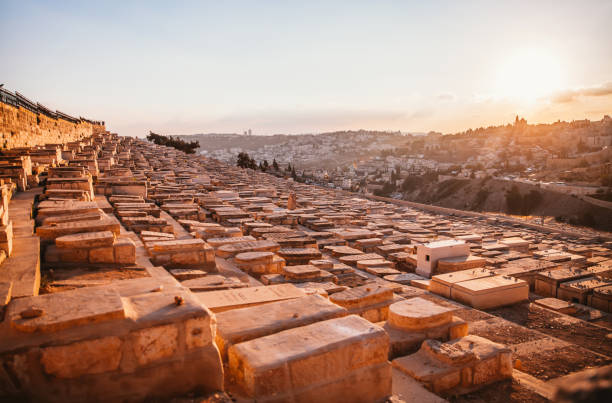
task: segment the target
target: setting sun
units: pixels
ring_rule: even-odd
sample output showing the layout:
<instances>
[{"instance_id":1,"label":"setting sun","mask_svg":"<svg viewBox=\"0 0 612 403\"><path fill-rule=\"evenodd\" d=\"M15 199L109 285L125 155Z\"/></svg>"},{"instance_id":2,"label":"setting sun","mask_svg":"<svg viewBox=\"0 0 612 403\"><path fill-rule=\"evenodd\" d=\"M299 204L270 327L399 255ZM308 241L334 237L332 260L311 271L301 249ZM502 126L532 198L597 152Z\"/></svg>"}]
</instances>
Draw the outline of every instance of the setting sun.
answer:
<instances>
[{"instance_id":1,"label":"setting sun","mask_svg":"<svg viewBox=\"0 0 612 403\"><path fill-rule=\"evenodd\" d=\"M544 96L548 95L558 90L563 87L562 78L562 67L560 61L552 55L541 49L532 48L519 51L509 55L501 64L497 81L497 94L499 97L510 98L524 102L533 102Z\"/></svg>"}]
</instances>

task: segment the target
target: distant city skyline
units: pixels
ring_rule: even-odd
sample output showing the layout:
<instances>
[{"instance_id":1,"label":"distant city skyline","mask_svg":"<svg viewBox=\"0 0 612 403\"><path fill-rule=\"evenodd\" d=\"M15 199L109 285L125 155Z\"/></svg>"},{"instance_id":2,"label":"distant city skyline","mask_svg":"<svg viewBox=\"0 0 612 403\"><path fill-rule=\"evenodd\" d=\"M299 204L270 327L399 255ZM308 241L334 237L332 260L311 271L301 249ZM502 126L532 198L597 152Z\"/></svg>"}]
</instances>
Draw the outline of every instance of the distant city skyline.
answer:
<instances>
[{"instance_id":1,"label":"distant city skyline","mask_svg":"<svg viewBox=\"0 0 612 403\"><path fill-rule=\"evenodd\" d=\"M392 1L382 2L352 1L270 2L266 1L188 2L172 3L153 1L62 2L1 0L1 84L49 107L77 116L106 121L109 130L125 135L145 137L149 130L173 134L216 133L292 134L364 129L412 132L436 131L449 133L512 122L517 114L534 123L587 118L597 120L612 111L612 2L606 0L489 2L485 1Z\"/></svg>"}]
</instances>

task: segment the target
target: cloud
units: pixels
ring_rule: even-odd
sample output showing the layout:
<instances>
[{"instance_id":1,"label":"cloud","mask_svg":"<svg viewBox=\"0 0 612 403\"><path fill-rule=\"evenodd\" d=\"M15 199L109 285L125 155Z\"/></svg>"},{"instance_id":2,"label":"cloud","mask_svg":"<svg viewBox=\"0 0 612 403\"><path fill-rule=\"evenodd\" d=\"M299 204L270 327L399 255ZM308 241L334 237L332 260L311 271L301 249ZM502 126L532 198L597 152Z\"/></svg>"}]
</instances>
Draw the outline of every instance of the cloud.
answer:
<instances>
[{"instance_id":1,"label":"cloud","mask_svg":"<svg viewBox=\"0 0 612 403\"><path fill-rule=\"evenodd\" d=\"M457 100L456 99L456 95L452 93L448 92L446 93L442 93L437 95L437 100L442 101L447 101L445 102Z\"/></svg>"},{"instance_id":2,"label":"cloud","mask_svg":"<svg viewBox=\"0 0 612 403\"><path fill-rule=\"evenodd\" d=\"M597 86L588 87L576 89L572 89L559 92L552 96L551 100L556 103L566 103L573 102L579 97L594 97L607 96L612 95L612 82L608 82Z\"/></svg>"}]
</instances>

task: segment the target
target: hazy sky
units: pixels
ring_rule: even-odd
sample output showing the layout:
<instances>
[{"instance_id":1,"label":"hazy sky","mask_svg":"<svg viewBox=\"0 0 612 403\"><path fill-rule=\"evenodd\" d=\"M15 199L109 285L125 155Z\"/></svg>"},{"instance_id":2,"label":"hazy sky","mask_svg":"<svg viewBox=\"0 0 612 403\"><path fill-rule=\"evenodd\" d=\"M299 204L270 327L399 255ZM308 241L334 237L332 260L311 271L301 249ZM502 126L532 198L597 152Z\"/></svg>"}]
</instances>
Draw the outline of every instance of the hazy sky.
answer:
<instances>
[{"instance_id":1,"label":"hazy sky","mask_svg":"<svg viewBox=\"0 0 612 403\"><path fill-rule=\"evenodd\" d=\"M251 127L254 134L318 132L345 129L378 129L449 132L508 122L518 113L533 122L588 118L597 119L612 112L612 1L330 1L117 1L0 1L0 83L50 107L72 114L107 121L107 128L120 134L144 136L149 129L164 133L241 132Z\"/></svg>"}]
</instances>

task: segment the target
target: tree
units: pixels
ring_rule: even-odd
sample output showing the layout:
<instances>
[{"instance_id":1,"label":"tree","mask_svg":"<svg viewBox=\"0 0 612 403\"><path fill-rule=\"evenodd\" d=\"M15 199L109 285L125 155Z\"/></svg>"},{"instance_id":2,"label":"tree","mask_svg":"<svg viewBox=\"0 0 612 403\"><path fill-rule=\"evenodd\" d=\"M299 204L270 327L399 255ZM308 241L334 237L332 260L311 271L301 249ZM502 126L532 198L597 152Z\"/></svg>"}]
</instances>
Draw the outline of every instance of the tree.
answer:
<instances>
[{"instance_id":1,"label":"tree","mask_svg":"<svg viewBox=\"0 0 612 403\"><path fill-rule=\"evenodd\" d=\"M297 175L295 169L295 167L292 167L291 174L292 178L295 180L297 179Z\"/></svg>"},{"instance_id":2,"label":"tree","mask_svg":"<svg viewBox=\"0 0 612 403\"><path fill-rule=\"evenodd\" d=\"M286 170L287 171L292 171L292 168L290 163L288 163Z\"/></svg>"},{"instance_id":3,"label":"tree","mask_svg":"<svg viewBox=\"0 0 612 403\"><path fill-rule=\"evenodd\" d=\"M274 170L277 171L279 170L279 166L276 160L274 158L273 161L272 165Z\"/></svg>"},{"instance_id":4,"label":"tree","mask_svg":"<svg viewBox=\"0 0 612 403\"><path fill-rule=\"evenodd\" d=\"M174 138L171 136L166 136L160 135L150 131L149 135L147 136L147 140L156 144L175 148L188 154L194 154L196 149L200 147L199 142L195 141L187 142L179 138Z\"/></svg>"},{"instance_id":5,"label":"tree","mask_svg":"<svg viewBox=\"0 0 612 403\"><path fill-rule=\"evenodd\" d=\"M408 176L403 182L401 186L402 191L407 192L411 192L417 188L422 185L422 178L419 176Z\"/></svg>"},{"instance_id":6,"label":"tree","mask_svg":"<svg viewBox=\"0 0 612 403\"><path fill-rule=\"evenodd\" d=\"M528 215L542 202L543 198L542 194L537 190L531 190L527 195L522 195L516 185L513 185L510 191L506 193L506 203L508 208L508 212L515 214Z\"/></svg>"},{"instance_id":7,"label":"tree","mask_svg":"<svg viewBox=\"0 0 612 403\"><path fill-rule=\"evenodd\" d=\"M247 152L241 152L238 154L237 161L237 166L243 168L249 168L250 166L251 159Z\"/></svg>"},{"instance_id":8,"label":"tree","mask_svg":"<svg viewBox=\"0 0 612 403\"><path fill-rule=\"evenodd\" d=\"M506 202L509 213L516 214L520 213L522 209L523 198L517 186L513 185L510 191L506 192Z\"/></svg>"},{"instance_id":9,"label":"tree","mask_svg":"<svg viewBox=\"0 0 612 403\"><path fill-rule=\"evenodd\" d=\"M396 187L394 183L389 182L385 182L382 189L378 190L378 189L374 191L374 194L378 196L388 197L389 196L396 191Z\"/></svg>"}]
</instances>

